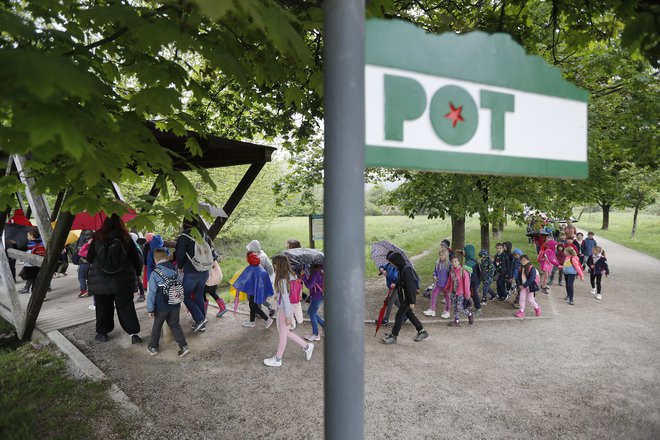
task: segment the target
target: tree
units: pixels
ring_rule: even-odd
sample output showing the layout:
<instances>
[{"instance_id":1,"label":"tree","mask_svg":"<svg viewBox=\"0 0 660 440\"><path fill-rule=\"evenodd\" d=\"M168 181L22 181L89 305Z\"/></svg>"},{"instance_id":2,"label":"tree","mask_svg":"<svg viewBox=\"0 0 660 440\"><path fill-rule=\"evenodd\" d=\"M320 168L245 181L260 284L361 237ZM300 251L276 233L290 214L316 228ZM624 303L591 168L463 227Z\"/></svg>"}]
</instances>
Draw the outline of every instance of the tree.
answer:
<instances>
[{"instance_id":1,"label":"tree","mask_svg":"<svg viewBox=\"0 0 660 440\"><path fill-rule=\"evenodd\" d=\"M654 203L658 195L658 191L660 187L660 170L647 168L635 168L631 167L624 170L622 173L625 183L623 187L625 198L625 206L632 207L634 210L631 234L631 239L635 238L637 227L637 218L640 210Z\"/></svg>"}]
</instances>

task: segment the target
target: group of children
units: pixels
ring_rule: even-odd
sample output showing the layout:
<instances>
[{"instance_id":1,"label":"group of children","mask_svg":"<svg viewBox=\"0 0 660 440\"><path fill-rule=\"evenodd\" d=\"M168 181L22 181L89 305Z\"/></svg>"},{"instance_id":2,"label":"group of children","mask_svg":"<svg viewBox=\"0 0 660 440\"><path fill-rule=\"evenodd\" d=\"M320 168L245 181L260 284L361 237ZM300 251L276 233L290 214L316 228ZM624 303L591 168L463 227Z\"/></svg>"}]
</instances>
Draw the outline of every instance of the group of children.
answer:
<instances>
[{"instance_id":1,"label":"group of children","mask_svg":"<svg viewBox=\"0 0 660 440\"><path fill-rule=\"evenodd\" d=\"M442 240L433 275L434 283L426 289L425 295L430 299L430 307L422 313L426 316L435 317L438 304L438 296L442 290L444 307L440 317L444 319L454 318L448 325L453 327L460 326L460 313L464 314L471 325L474 321L474 317L482 314L482 306L493 300L505 301L515 294L513 305L517 310L514 316L523 319L527 303L532 306L536 316L541 316L541 308L535 299L535 293L541 291L547 294L557 272L560 286L565 280L566 294L565 299L569 305L574 305L574 278L584 279L584 268L589 270L592 291L598 301L602 299L602 276L609 276L609 269L603 248L597 245L592 232L583 241L581 233L576 233L574 229L560 233L558 241L549 240L540 247L536 260L541 266L537 270L530 257L517 248L513 249L510 242L496 243L496 254L491 258L487 249L482 249L477 260L474 246L467 244L463 250L451 250L449 240ZM397 267L390 259L389 263L378 268L385 275L388 290L394 291L401 288L401 277L397 271ZM392 303L400 306L404 302L400 295L393 294L399 301L394 300L389 304L382 325L388 325ZM393 332L382 340L387 344L395 342L397 335ZM406 310L405 315L418 327L414 317ZM494 280L496 285L496 291L490 287ZM474 313L468 308L474 306Z\"/></svg>"}]
</instances>

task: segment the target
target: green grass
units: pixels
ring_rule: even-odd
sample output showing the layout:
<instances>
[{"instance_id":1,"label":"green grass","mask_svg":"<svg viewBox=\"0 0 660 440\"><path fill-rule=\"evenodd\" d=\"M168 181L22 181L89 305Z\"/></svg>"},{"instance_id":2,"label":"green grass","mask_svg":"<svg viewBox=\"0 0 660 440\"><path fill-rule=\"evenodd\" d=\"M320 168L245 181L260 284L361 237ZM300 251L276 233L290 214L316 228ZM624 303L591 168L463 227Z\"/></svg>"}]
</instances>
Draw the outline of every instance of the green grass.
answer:
<instances>
[{"instance_id":1,"label":"green grass","mask_svg":"<svg viewBox=\"0 0 660 440\"><path fill-rule=\"evenodd\" d=\"M128 438L129 427L121 423L124 428L115 426L115 421L107 421L108 415L116 419L118 410L107 394L108 383L80 381L71 378L67 373L65 362L47 347L37 347L27 344L13 350L0 349L0 438L7 440L35 438L52 439L80 439L99 438L99 434L94 428L101 426L116 438Z\"/></svg>"},{"instance_id":2,"label":"green grass","mask_svg":"<svg viewBox=\"0 0 660 440\"><path fill-rule=\"evenodd\" d=\"M635 239L630 238L633 220L633 212L625 212L618 211L610 213L609 231L605 231L601 230L602 222L602 212L583 214L580 220L576 225L579 228L586 231L594 231L597 243L599 236L625 246L639 251L656 258L660 258L660 220L660 216L645 214L638 214L638 225Z\"/></svg>"}]
</instances>

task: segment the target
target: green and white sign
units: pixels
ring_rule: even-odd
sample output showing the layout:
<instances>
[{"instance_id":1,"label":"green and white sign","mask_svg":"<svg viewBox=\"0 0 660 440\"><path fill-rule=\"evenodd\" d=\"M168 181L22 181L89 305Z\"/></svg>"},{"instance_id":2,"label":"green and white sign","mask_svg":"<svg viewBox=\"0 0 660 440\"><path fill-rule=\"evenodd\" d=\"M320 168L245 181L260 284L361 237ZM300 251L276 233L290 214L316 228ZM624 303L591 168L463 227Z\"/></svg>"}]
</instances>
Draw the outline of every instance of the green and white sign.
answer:
<instances>
[{"instance_id":1,"label":"green and white sign","mask_svg":"<svg viewBox=\"0 0 660 440\"><path fill-rule=\"evenodd\" d=\"M549 65L540 57L530 56L507 34L490 34L475 32L463 35L448 34L438 35L429 34L409 23L391 20L368 20L366 31L365 101L366 105L366 165L405 169L417 169L468 173L580 178L587 178L587 109L588 93L563 79L560 70Z\"/></svg>"}]
</instances>

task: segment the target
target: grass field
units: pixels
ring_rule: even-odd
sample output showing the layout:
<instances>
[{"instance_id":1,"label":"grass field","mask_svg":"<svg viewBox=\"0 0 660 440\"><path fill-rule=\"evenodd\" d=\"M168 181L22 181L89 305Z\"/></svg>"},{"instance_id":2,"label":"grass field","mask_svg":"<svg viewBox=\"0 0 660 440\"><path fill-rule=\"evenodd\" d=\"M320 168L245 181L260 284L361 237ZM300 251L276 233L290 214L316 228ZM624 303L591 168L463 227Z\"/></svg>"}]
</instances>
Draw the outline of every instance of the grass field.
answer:
<instances>
[{"instance_id":1,"label":"grass field","mask_svg":"<svg viewBox=\"0 0 660 440\"><path fill-rule=\"evenodd\" d=\"M580 220L576 225L579 228L586 231L593 231L597 242L599 236L625 246L639 251L656 258L660 258L660 216L645 214L639 214L638 219L638 226L635 239L630 238L633 220L633 212L626 212L617 211L610 213L609 231L603 231L600 229L602 224L602 212L583 214Z\"/></svg>"}]
</instances>

